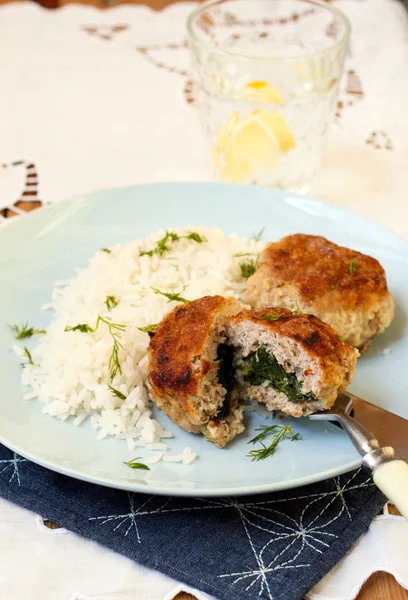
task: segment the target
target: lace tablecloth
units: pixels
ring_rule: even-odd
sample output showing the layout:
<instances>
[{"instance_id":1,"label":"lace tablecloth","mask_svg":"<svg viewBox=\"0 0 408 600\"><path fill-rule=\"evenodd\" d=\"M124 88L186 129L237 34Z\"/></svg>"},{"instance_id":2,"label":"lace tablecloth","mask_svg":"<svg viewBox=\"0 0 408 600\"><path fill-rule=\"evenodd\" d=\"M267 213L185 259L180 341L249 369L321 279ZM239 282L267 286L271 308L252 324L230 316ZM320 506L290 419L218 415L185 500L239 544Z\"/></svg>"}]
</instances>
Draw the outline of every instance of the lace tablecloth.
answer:
<instances>
[{"instance_id":1,"label":"lace tablecloth","mask_svg":"<svg viewBox=\"0 0 408 600\"><path fill-rule=\"evenodd\" d=\"M96 190L145 182L211 180L211 171L206 144L196 115L196 97L185 40L185 20L192 4L176 4L159 13L142 6L122 6L103 12L84 6L70 6L51 12L32 4L15 4L0 6L0 36L3 59L0 64L0 111L3 116L0 145L0 220L3 224L41 205ZM408 238L408 123L405 112L408 101L408 17L400 3L389 0L337 0L354 25L351 46L323 169L314 183L312 195L368 216ZM177 583L64 530L50 530L42 524L47 515L37 516L0 500L0 597L9 600L90 600L95 598L155 600L170 598L181 589ZM377 518L349 556L310 593L310 598L337 600L354 598L364 580L375 570L388 570L408 589L408 525L399 517L385 516ZM14 477L14 466L0 464L0 477Z\"/></svg>"}]
</instances>

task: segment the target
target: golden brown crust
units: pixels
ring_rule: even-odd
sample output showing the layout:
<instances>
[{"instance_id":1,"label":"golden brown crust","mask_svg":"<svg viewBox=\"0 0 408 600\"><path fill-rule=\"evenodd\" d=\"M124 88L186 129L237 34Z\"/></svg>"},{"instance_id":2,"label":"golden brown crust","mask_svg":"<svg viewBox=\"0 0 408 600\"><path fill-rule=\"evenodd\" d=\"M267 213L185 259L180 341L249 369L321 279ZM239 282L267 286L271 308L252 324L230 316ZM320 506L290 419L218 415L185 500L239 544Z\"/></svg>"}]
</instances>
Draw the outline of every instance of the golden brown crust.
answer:
<instances>
[{"instance_id":1,"label":"golden brown crust","mask_svg":"<svg viewBox=\"0 0 408 600\"><path fill-rule=\"evenodd\" d=\"M237 324L242 321L248 321L265 327L268 331L294 340L311 356L327 360L334 356L338 359L355 356L355 350L341 339L338 333L329 325L323 322L315 316L310 314L294 314L289 309L274 307L267 307L258 309L242 310L235 316L231 318L231 324Z\"/></svg>"},{"instance_id":2,"label":"golden brown crust","mask_svg":"<svg viewBox=\"0 0 408 600\"><path fill-rule=\"evenodd\" d=\"M225 306L235 300L218 296L207 296L197 300L178 306L161 321L151 339L148 350L149 360L149 382L152 388L153 396L177 395L180 401L192 395L197 395L201 378L206 371L205 361L200 363L200 368L196 368L194 363L204 352L215 317ZM212 366L208 363L207 370Z\"/></svg>"},{"instance_id":3,"label":"golden brown crust","mask_svg":"<svg viewBox=\"0 0 408 600\"><path fill-rule=\"evenodd\" d=\"M294 285L300 298L306 303L338 305L345 309L353 309L357 307L370 306L374 300L388 293L384 269L376 259L353 250L336 245L323 237L303 234L294 234L286 237L275 243L268 243L261 255L257 272L281 282Z\"/></svg>"}]
</instances>

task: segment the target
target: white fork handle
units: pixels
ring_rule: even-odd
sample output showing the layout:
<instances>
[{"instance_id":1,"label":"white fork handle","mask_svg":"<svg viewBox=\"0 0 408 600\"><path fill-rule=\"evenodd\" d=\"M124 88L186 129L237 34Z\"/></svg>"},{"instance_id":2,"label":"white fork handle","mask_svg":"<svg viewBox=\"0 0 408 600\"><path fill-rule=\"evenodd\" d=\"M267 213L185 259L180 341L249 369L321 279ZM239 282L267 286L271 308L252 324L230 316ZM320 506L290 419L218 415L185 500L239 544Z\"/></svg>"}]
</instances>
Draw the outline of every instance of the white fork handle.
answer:
<instances>
[{"instance_id":1,"label":"white fork handle","mask_svg":"<svg viewBox=\"0 0 408 600\"><path fill-rule=\"evenodd\" d=\"M396 507L408 522L408 465L404 460L396 459L379 465L374 471L373 476L374 481L377 486Z\"/></svg>"}]
</instances>

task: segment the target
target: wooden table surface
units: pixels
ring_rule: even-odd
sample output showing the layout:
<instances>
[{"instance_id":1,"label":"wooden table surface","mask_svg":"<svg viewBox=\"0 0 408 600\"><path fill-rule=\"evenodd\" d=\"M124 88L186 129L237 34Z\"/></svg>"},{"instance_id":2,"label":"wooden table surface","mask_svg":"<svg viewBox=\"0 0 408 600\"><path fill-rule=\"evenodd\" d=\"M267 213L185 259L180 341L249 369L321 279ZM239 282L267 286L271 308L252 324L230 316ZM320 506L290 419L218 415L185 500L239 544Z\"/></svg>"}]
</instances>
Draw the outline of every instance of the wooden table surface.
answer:
<instances>
[{"instance_id":1,"label":"wooden table surface","mask_svg":"<svg viewBox=\"0 0 408 600\"><path fill-rule=\"evenodd\" d=\"M361 590L356 600L408 600L408 591L404 590L396 581L394 577L384 572L377 572L370 577ZM81 4L91 5L103 9L108 9L113 6L121 4L146 4L156 10L160 10L171 3L187 1L189 0L82 0ZM54 9L74 2L71 0L40 0L38 3L47 8ZM196 600L191 594L181 593L177 595L175 600ZM47 525L52 528L59 526L48 521ZM13 0L0 0L0 4L8 3ZM395 514L399 513L394 510Z\"/></svg>"}]
</instances>

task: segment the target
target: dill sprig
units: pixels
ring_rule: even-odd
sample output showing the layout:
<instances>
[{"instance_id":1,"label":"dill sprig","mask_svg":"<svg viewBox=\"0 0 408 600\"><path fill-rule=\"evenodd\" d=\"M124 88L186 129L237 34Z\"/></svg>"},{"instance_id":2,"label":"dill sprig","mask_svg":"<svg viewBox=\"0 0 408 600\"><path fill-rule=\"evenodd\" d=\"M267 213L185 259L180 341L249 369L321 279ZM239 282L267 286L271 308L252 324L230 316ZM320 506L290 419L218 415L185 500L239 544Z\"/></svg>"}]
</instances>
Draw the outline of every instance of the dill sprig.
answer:
<instances>
[{"instance_id":1,"label":"dill sprig","mask_svg":"<svg viewBox=\"0 0 408 600\"><path fill-rule=\"evenodd\" d=\"M89 324L83 323L85 324L78 324L75 326L66 326L64 330L65 332L74 331L79 331L83 333L94 332L96 328L92 328Z\"/></svg>"},{"instance_id":2,"label":"dill sprig","mask_svg":"<svg viewBox=\"0 0 408 600\"><path fill-rule=\"evenodd\" d=\"M239 252L241 253L234 254L233 257L239 257L252 256L258 254L257 252Z\"/></svg>"},{"instance_id":3,"label":"dill sprig","mask_svg":"<svg viewBox=\"0 0 408 600\"><path fill-rule=\"evenodd\" d=\"M122 375L122 370L119 359L119 349L123 349L122 344L118 341L121 336L121 334L125 329L125 325L113 323L108 317L103 317L99 314L96 325L95 330L98 328L100 322L102 322L108 326L109 332L113 340L113 347L111 355L109 361L110 377L112 381L113 381L118 372Z\"/></svg>"},{"instance_id":4,"label":"dill sprig","mask_svg":"<svg viewBox=\"0 0 408 600\"><path fill-rule=\"evenodd\" d=\"M138 327L138 330L142 332L149 333L154 333L156 329L158 324L150 324L143 327Z\"/></svg>"},{"instance_id":5,"label":"dill sprig","mask_svg":"<svg viewBox=\"0 0 408 600\"><path fill-rule=\"evenodd\" d=\"M105 301L104 303L107 307L109 311L110 311L117 306L120 300L120 298L116 298L115 296L107 296Z\"/></svg>"},{"instance_id":6,"label":"dill sprig","mask_svg":"<svg viewBox=\"0 0 408 600\"><path fill-rule=\"evenodd\" d=\"M256 269L256 263L253 259L249 261L240 263L241 275L243 279L247 279L255 273Z\"/></svg>"},{"instance_id":7,"label":"dill sprig","mask_svg":"<svg viewBox=\"0 0 408 600\"><path fill-rule=\"evenodd\" d=\"M183 286L183 288L180 293L174 292L168 293L160 291L159 289L153 287L151 288L154 292L156 294L162 295L168 299L168 302L175 301L186 303L190 302L189 301L181 296L180 294L185 290L186 286Z\"/></svg>"},{"instance_id":8,"label":"dill sprig","mask_svg":"<svg viewBox=\"0 0 408 600\"><path fill-rule=\"evenodd\" d=\"M262 433L260 433L249 441L248 443L249 443L253 444L258 442L265 438L268 434L276 430L276 428L281 427L285 427L281 425L273 425L271 426L263 426L259 428L255 429L255 431L259 431Z\"/></svg>"},{"instance_id":9,"label":"dill sprig","mask_svg":"<svg viewBox=\"0 0 408 600\"><path fill-rule=\"evenodd\" d=\"M149 470L151 469L145 464L140 462L136 462L142 457L138 457L128 461L124 461L124 465L125 464L132 469Z\"/></svg>"},{"instance_id":10,"label":"dill sprig","mask_svg":"<svg viewBox=\"0 0 408 600\"><path fill-rule=\"evenodd\" d=\"M250 451L248 455L254 461L264 460L266 458L273 455L279 442L284 439L289 439L292 441L296 441L302 439L298 433L294 434L292 431L291 425L286 426L280 425L274 425L270 426L264 426L255 430L261 432L247 443L253 443L261 442L262 447ZM261 440L271 433L274 434L269 445L267 447Z\"/></svg>"},{"instance_id":11,"label":"dill sprig","mask_svg":"<svg viewBox=\"0 0 408 600\"><path fill-rule=\"evenodd\" d=\"M284 316L283 314L272 313L272 312L262 316L261 316L256 317L260 320L265 320L271 322L277 321L278 320Z\"/></svg>"},{"instance_id":12,"label":"dill sprig","mask_svg":"<svg viewBox=\"0 0 408 600\"><path fill-rule=\"evenodd\" d=\"M197 232L190 232L184 236L179 236L177 233L166 230L165 236L158 241L155 248L147 251L140 250L139 256L152 256L155 254L161 256L167 252L171 251L171 246L169 245L182 239L187 239L193 241L197 243L202 243L208 241L205 237L201 235Z\"/></svg>"},{"instance_id":13,"label":"dill sprig","mask_svg":"<svg viewBox=\"0 0 408 600\"><path fill-rule=\"evenodd\" d=\"M110 385L108 385L108 387L113 395L114 396L122 400L126 400L126 396L121 392Z\"/></svg>"},{"instance_id":14,"label":"dill sprig","mask_svg":"<svg viewBox=\"0 0 408 600\"><path fill-rule=\"evenodd\" d=\"M302 314L297 300L295 301L296 303L296 308L294 312L295 315L299 315Z\"/></svg>"},{"instance_id":15,"label":"dill sprig","mask_svg":"<svg viewBox=\"0 0 408 600\"><path fill-rule=\"evenodd\" d=\"M355 272L359 265L358 259L356 258L354 258L348 262L349 267L349 271L350 275L354 275Z\"/></svg>"},{"instance_id":16,"label":"dill sprig","mask_svg":"<svg viewBox=\"0 0 408 600\"><path fill-rule=\"evenodd\" d=\"M263 227L259 232L254 234L251 236L253 240L257 242L261 241L262 238L265 230L265 227Z\"/></svg>"},{"instance_id":17,"label":"dill sprig","mask_svg":"<svg viewBox=\"0 0 408 600\"><path fill-rule=\"evenodd\" d=\"M22 357L28 359L28 364L33 365L35 365L34 364L31 353L30 352L26 346L24 346L24 350L22 354ZM24 367L27 363L23 363L22 366Z\"/></svg>"},{"instance_id":18,"label":"dill sprig","mask_svg":"<svg viewBox=\"0 0 408 600\"><path fill-rule=\"evenodd\" d=\"M155 248L147 251L140 251L138 256L152 256L156 254L161 257L165 252L167 252L171 249L168 244L179 240L180 238L177 233L166 231L164 237L159 240Z\"/></svg>"},{"instance_id":19,"label":"dill sprig","mask_svg":"<svg viewBox=\"0 0 408 600\"><path fill-rule=\"evenodd\" d=\"M20 327L17 325L8 325L8 328L15 333L17 339L19 340L31 337L36 334L44 334L47 332L44 330L37 329L28 326L28 321Z\"/></svg>"},{"instance_id":20,"label":"dill sprig","mask_svg":"<svg viewBox=\"0 0 408 600\"><path fill-rule=\"evenodd\" d=\"M110 377L112 381L118 373L122 374L122 371L119 359L119 349L123 349L122 345L119 341L122 332L125 331L125 325L113 323L109 317L105 317L98 315L95 327L93 328L88 324L79 324L75 326L66 326L64 330L65 332L74 331L79 331L83 333L94 332L97 330L101 322L107 325L110 334L113 340L113 347L109 362Z\"/></svg>"},{"instance_id":21,"label":"dill sprig","mask_svg":"<svg viewBox=\"0 0 408 600\"><path fill-rule=\"evenodd\" d=\"M107 248L101 248L101 251L109 254L111 253L111 249Z\"/></svg>"},{"instance_id":22,"label":"dill sprig","mask_svg":"<svg viewBox=\"0 0 408 600\"><path fill-rule=\"evenodd\" d=\"M199 233L195 232L191 232L186 236L182 236L186 239L194 241L198 243L208 242L207 238L204 237L206 236L201 236Z\"/></svg>"}]
</instances>

